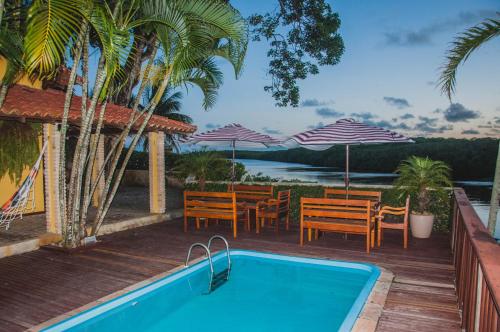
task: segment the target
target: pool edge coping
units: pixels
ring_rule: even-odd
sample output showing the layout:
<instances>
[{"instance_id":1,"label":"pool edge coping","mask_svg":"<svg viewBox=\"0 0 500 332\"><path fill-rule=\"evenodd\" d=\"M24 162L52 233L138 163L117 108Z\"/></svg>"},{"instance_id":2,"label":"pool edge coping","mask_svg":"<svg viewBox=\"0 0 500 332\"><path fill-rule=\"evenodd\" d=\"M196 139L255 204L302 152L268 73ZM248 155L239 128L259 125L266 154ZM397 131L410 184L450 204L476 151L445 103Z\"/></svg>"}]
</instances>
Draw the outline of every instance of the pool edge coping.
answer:
<instances>
[{"instance_id":1,"label":"pool edge coping","mask_svg":"<svg viewBox=\"0 0 500 332\"><path fill-rule=\"evenodd\" d=\"M358 316L351 331L354 332L372 332L376 330L381 316L383 312L387 297L393 281L394 279L394 274L387 269L377 266L380 270L380 274L365 303L362 310Z\"/></svg>"},{"instance_id":2,"label":"pool edge coping","mask_svg":"<svg viewBox=\"0 0 500 332\"><path fill-rule=\"evenodd\" d=\"M354 332L370 332L375 331L382 313L390 287L394 278L394 274L390 271L377 265L373 265L380 269L380 273L366 300L361 311L355 321L351 330ZM184 264L181 265L141 281L128 286L91 302L62 314L43 322L26 330L30 332L40 331L51 326L81 313L94 307L115 299L126 294L137 290L177 272L185 268ZM206 257L202 256L190 261L190 265L196 264L206 259ZM300 256L306 258L333 260L331 259L314 257L309 255ZM215 256L224 251L220 250L211 255ZM367 264L360 261L359 264ZM242 249L232 249L235 251ZM241 250L244 251L253 251L251 250ZM359 263L357 262L348 262L350 263ZM347 262L341 260L339 262Z\"/></svg>"}]
</instances>

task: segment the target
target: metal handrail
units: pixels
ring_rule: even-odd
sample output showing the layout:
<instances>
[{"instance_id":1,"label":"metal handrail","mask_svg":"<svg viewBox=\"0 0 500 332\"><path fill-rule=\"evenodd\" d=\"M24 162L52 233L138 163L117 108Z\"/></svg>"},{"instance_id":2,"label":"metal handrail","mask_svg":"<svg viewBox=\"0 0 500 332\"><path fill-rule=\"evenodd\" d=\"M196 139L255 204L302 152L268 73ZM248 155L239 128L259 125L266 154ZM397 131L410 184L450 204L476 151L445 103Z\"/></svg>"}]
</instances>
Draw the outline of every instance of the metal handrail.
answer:
<instances>
[{"instance_id":1,"label":"metal handrail","mask_svg":"<svg viewBox=\"0 0 500 332\"><path fill-rule=\"evenodd\" d=\"M185 267L188 267L189 260L192 250L196 247L200 247L204 249L207 255L209 263L210 270L210 274L208 291L210 294L212 287L212 283L214 274L214 270L211 256L209 248L205 245L201 243L195 243L190 246L187 257L185 263Z\"/></svg>"},{"instance_id":2,"label":"metal handrail","mask_svg":"<svg viewBox=\"0 0 500 332\"><path fill-rule=\"evenodd\" d=\"M228 264L226 279L227 280L229 279L229 275L231 270L231 262L229 249L229 245L227 240L222 236L218 235L215 235L211 237L208 242L208 249L210 252L210 248L211 244L214 239L219 239L223 241L226 247L226 253Z\"/></svg>"}]
</instances>

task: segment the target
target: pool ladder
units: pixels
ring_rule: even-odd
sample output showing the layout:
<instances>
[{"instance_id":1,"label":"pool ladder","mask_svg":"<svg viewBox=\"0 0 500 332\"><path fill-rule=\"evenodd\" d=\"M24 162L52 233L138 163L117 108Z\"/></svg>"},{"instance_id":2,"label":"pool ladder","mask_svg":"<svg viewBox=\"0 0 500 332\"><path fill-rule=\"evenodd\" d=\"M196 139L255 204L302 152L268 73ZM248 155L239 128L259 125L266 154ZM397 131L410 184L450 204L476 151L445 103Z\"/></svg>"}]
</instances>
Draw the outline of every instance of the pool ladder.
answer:
<instances>
[{"instance_id":1,"label":"pool ladder","mask_svg":"<svg viewBox=\"0 0 500 332\"><path fill-rule=\"evenodd\" d=\"M209 240L207 245L198 242L191 245L189 249L187 257L185 263L185 267L190 266L188 265L192 250L196 247L200 247L203 248L208 258L209 265L210 271L209 282L208 293L210 293L228 280L229 280L229 277L231 269L231 262L228 241L223 237L219 235L213 235ZM227 268L222 271L218 273L215 273L214 270L210 248L213 240L218 239L224 242L226 249L227 263Z\"/></svg>"}]
</instances>

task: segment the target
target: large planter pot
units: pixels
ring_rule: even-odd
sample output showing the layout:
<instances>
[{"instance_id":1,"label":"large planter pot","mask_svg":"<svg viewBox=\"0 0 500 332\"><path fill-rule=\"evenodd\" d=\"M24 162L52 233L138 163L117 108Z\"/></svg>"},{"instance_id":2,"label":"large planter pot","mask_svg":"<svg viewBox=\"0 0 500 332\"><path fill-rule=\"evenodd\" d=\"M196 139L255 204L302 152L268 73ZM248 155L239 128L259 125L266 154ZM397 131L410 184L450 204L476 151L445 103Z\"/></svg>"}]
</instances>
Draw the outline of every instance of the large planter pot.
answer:
<instances>
[{"instance_id":1,"label":"large planter pot","mask_svg":"<svg viewBox=\"0 0 500 332\"><path fill-rule=\"evenodd\" d=\"M424 215L410 213L410 222L411 230L413 237L418 238L429 238L431 234L433 226L434 220L434 215Z\"/></svg>"}]
</instances>

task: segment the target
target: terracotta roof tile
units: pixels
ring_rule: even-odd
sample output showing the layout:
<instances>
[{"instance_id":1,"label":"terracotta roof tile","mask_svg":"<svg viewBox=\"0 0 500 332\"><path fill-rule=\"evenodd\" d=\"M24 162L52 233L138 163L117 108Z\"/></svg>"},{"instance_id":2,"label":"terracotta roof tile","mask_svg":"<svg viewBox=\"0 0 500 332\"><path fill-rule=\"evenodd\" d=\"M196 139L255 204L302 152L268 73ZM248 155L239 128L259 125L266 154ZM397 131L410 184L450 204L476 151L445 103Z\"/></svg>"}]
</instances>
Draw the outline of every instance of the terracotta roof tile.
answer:
<instances>
[{"instance_id":1,"label":"terracotta roof tile","mask_svg":"<svg viewBox=\"0 0 500 332\"><path fill-rule=\"evenodd\" d=\"M64 92L51 89L41 90L18 85L13 85L8 92L4 104L0 110L0 117L4 117L34 119L44 121L60 121L62 117L65 94ZM146 128L146 131L162 131L170 133L191 133L196 131L196 126L173 120L164 117L153 115ZM133 111L132 109L112 104L108 104L106 108L105 120L104 121L106 127L120 128L124 128L128 122L129 118ZM69 122L73 124L79 124L81 119L81 97L75 96L73 98L69 116ZM99 108L96 109L96 119L99 112ZM137 123L141 123L140 119Z\"/></svg>"}]
</instances>

